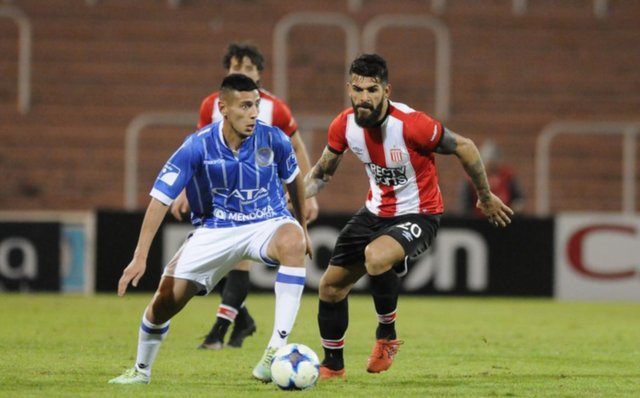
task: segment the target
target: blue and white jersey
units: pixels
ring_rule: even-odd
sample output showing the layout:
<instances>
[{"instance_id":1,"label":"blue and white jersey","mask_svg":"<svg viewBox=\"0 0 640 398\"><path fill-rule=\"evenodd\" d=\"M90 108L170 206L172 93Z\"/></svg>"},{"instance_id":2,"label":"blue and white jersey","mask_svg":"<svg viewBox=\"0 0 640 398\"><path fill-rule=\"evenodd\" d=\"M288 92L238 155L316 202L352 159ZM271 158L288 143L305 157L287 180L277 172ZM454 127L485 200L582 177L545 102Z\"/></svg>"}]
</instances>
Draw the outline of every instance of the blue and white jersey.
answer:
<instances>
[{"instance_id":1,"label":"blue and white jersey","mask_svg":"<svg viewBox=\"0 0 640 398\"><path fill-rule=\"evenodd\" d=\"M290 140L281 130L258 121L252 135L243 142L236 154L226 145L223 136L221 121L206 126L188 137L183 144L171 157L163 167L156 180L150 195L168 206L185 187L191 210L192 225L213 228L222 228L248 224L282 216L293 217L287 208L282 182L291 183L300 171Z\"/></svg>"}]
</instances>

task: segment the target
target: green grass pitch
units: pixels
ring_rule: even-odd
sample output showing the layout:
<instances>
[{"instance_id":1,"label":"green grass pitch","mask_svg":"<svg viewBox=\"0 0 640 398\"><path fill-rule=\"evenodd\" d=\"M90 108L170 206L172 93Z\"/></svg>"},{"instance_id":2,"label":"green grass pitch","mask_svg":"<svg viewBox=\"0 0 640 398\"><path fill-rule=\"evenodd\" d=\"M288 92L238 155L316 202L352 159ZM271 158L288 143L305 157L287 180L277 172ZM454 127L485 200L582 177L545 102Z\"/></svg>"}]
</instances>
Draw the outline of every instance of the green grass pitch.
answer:
<instances>
[{"instance_id":1,"label":"green grass pitch","mask_svg":"<svg viewBox=\"0 0 640 398\"><path fill-rule=\"evenodd\" d=\"M350 297L350 322L345 357L348 380L321 381L312 389L300 392L279 391L273 384L263 384L251 379L251 369L260 356L271 333L274 301L272 294L251 294L247 303L258 324L258 332L246 340L243 348L206 351L195 349L212 323L219 299L217 295L195 298L172 322L170 333L162 347L154 368L152 383L146 386L113 386L106 382L134 363L140 317L151 295L130 293L124 298L108 295L91 296L0 293L0 397L277 397L298 395L314 397L640 397L640 304L568 303L542 299L487 299L416 297L401 296L397 324L399 336L404 341L392 369L380 374L365 373L366 360L373 342L375 319L371 298L367 296ZM317 298L310 294L304 296L296 326L289 341L307 344L322 356L316 322Z\"/></svg>"}]
</instances>

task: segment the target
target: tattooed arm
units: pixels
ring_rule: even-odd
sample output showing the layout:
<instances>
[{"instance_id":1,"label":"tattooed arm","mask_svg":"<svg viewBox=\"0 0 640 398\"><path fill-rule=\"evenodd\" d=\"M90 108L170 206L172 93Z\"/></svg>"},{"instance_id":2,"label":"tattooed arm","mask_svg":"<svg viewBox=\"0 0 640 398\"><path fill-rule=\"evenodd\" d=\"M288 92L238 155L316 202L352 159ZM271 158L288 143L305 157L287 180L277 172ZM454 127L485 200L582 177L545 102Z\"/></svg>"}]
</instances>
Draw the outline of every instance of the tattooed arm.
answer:
<instances>
[{"instance_id":1,"label":"tattooed arm","mask_svg":"<svg viewBox=\"0 0 640 398\"><path fill-rule=\"evenodd\" d=\"M315 196L330 180L335 172L342 159L343 154L337 154L333 152L327 147L324 150L320 158L315 165L311 168L310 172L306 175L304 180L305 184L305 195L307 198Z\"/></svg>"},{"instance_id":2,"label":"tattooed arm","mask_svg":"<svg viewBox=\"0 0 640 398\"><path fill-rule=\"evenodd\" d=\"M473 141L465 137L459 135L445 128L440 142L436 150L437 153L444 154L453 154L457 156L461 163L465 171L470 178L475 188L478 198L477 206L489 220L493 224L497 226L506 226L511 222L510 217L514 212L507 206L495 195L491 192L484 166L477 148Z\"/></svg>"}]
</instances>

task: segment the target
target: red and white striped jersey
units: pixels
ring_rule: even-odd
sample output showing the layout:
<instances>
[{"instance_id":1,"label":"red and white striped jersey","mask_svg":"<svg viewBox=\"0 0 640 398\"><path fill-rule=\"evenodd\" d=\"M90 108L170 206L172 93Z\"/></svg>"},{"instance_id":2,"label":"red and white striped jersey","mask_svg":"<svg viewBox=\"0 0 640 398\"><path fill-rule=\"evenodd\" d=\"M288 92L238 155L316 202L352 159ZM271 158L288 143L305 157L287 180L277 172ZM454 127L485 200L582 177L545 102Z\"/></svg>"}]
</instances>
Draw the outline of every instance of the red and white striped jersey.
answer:
<instances>
[{"instance_id":1,"label":"red and white striped jersey","mask_svg":"<svg viewBox=\"0 0 640 398\"><path fill-rule=\"evenodd\" d=\"M368 210L381 217L390 217L407 214L441 214L444 210L442 196L438 184L436 166L433 152L439 143L443 133L443 125L424 113L416 111L404 104L389 101L388 115L380 127L362 128L356 124L352 107L345 110L334 119L329 128L328 146L335 153L342 153L349 149L364 163L370 184L366 205Z\"/></svg>"},{"instance_id":2,"label":"red and white striped jersey","mask_svg":"<svg viewBox=\"0 0 640 398\"><path fill-rule=\"evenodd\" d=\"M261 100L260 101L258 119L269 125L280 128L287 136L291 136L298 128L298 124L293 117L289 107L282 101L266 90L260 88L259 92ZM222 120L222 116L219 111L218 102L219 92L214 92L205 98L202 102L200 108L200 115L197 128L201 128L216 121Z\"/></svg>"}]
</instances>

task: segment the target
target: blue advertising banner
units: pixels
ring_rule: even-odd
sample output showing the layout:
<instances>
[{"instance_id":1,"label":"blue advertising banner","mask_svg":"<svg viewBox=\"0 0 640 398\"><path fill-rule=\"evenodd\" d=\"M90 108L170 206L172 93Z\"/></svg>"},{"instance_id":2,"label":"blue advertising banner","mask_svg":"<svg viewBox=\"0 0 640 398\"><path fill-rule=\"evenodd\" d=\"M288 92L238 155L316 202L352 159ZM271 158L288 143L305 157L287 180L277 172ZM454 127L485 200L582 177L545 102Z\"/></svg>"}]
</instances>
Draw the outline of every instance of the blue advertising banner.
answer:
<instances>
[{"instance_id":1,"label":"blue advertising banner","mask_svg":"<svg viewBox=\"0 0 640 398\"><path fill-rule=\"evenodd\" d=\"M62 266L62 284L61 288L64 293L81 293L86 291L87 277L85 270L85 264L87 260L87 256L85 250L87 238L87 234L86 227L81 224L62 224L62 243L63 249L61 268Z\"/></svg>"}]
</instances>

